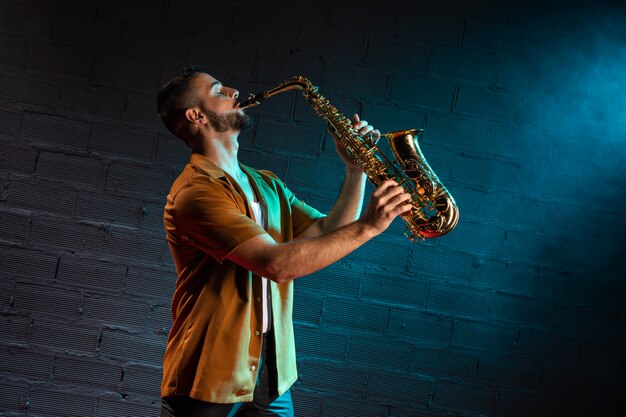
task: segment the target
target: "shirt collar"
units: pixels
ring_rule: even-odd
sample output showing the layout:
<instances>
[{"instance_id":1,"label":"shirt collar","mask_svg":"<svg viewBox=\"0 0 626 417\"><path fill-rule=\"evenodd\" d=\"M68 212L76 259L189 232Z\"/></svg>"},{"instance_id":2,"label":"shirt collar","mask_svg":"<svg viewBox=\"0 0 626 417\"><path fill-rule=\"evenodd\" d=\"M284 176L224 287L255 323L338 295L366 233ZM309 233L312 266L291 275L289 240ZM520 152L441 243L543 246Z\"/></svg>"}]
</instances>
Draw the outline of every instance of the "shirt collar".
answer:
<instances>
[{"instance_id":1,"label":"shirt collar","mask_svg":"<svg viewBox=\"0 0 626 417\"><path fill-rule=\"evenodd\" d=\"M226 176L225 172L206 157L204 155L197 153L191 153L190 164L193 165L201 170L211 177L218 178Z\"/></svg>"},{"instance_id":2,"label":"shirt collar","mask_svg":"<svg viewBox=\"0 0 626 417\"><path fill-rule=\"evenodd\" d=\"M217 166L213 162L203 155L198 153L192 153L191 155L190 164L201 170L207 175L213 178L227 178L230 182L231 177L222 169ZM252 179L252 186L259 199L261 199L260 191L257 185L261 178L257 172L249 167L241 163L238 164L244 172Z\"/></svg>"},{"instance_id":3,"label":"shirt collar","mask_svg":"<svg viewBox=\"0 0 626 417\"><path fill-rule=\"evenodd\" d=\"M215 178L225 177L228 176L225 171L220 168L216 165L213 162L203 155L198 153L192 153L191 156L190 163L196 167L200 169L208 175ZM259 179L259 175L254 170L247 166L241 163L239 165L244 172L250 176L254 177L255 179Z\"/></svg>"}]
</instances>

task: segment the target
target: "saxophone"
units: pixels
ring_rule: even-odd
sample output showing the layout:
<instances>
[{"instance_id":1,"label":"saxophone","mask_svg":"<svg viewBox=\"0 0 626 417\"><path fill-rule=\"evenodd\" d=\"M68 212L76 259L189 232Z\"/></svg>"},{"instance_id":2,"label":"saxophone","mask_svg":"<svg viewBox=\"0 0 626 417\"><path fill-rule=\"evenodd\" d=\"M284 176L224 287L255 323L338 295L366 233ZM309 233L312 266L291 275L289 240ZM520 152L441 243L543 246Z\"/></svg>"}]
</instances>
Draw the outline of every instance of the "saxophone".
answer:
<instances>
[{"instance_id":1,"label":"saxophone","mask_svg":"<svg viewBox=\"0 0 626 417\"><path fill-rule=\"evenodd\" d=\"M364 172L370 181L376 186L387 179L393 179L411 195L412 210L400 216L406 223L405 235L412 241L419 239L434 238L447 234L457 225L459 214L457 206L453 198L437 177L428 164L421 151L418 142L423 133L423 129L413 129L390 132L380 136L386 138L395 157L395 161L386 156L374 140L370 137L361 137L353 127L351 121L318 92L318 87L314 86L306 77L297 76L267 91L251 95L239 105L242 109L254 107L273 95L293 89L301 90L306 99L318 114L328 122L329 130L345 148L347 153Z\"/></svg>"}]
</instances>

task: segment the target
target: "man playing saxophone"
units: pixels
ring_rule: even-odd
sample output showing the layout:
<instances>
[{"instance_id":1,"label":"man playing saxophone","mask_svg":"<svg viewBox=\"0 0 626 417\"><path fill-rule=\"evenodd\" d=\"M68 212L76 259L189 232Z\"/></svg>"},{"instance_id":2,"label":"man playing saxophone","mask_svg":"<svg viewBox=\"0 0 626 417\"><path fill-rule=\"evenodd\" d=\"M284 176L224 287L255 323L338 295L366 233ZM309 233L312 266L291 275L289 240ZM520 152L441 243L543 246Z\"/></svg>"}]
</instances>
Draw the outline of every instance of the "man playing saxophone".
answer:
<instances>
[{"instance_id":1,"label":"man playing saxophone","mask_svg":"<svg viewBox=\"0 0 626 417\"><path fill-rule=\"evenodd\" d=\"M342 258L388 228L395 217L411 209L410 196L392 180L383 181L371 195L369 203L361 216L366 177L337 142L337 151L345 163L346 172L337 201L326 216L301 201L272 172L253 169L238 162L238 134L248 126L250 118L239 105L237 90L223 85L208 73L189 68L163 86L159 92L157 105L160 117L171 132L184 141L192 150L190 161L173 184L165 205L164 222L168 241L178 274L172 305L173 322L163 360L162 417L199 416L293 416L293 406L289 389L297 378L296 359L292 320L293 280L319 270ZM351 125L363 136L372 135L376 140L381 134L355 114Z\"/></svg>"}]
</instances>

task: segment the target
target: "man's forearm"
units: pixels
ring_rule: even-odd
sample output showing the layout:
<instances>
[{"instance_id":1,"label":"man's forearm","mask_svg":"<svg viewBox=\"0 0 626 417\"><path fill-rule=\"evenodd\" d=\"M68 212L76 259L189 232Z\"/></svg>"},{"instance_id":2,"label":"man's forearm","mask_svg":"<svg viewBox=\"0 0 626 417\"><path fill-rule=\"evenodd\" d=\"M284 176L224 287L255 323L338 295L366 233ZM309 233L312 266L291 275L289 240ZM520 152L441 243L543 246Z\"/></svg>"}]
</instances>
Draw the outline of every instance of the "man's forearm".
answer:
<instances>
[{"instance_id":1,"label":"man's forearm","mask_svg":"<svg viewBox=\"0 0 626 417\"><path fill-rule=\"evenodd\" d=\"M285 282L317 271L341 259L355 250L377 234L364 224L357 221L340 227L332 231L313 238L296 240L276 245L267 252L268 256L261 266L265 269L266 277L277 282Z\"/></svg>"},{"instance_id":2,"label":"man's forearm","mask_svg":"<svg viewBox=\"0 0 626 417\"><path fill-rule=\"evenodd\" d=\"M347 169L341 188L339 195L334 205L327 215L320 224L321 232L326 233L353 222L359 218L362 209L366 178L362 172L352 169Z\"/></svg>"}]
</instances>

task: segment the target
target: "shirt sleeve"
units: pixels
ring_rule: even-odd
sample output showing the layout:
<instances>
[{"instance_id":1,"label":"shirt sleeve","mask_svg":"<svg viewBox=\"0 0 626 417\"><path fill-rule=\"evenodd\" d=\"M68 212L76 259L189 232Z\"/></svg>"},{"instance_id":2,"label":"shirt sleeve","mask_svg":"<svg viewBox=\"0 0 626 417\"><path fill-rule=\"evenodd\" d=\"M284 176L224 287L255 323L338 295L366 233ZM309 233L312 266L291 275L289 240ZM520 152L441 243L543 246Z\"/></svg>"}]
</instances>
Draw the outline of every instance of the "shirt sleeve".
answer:
<instances>
[{"instance_id":1,"label":"shirt sleeve","mask_svg":"<svg viewBox=\"0 0 626 417\"><path fill-rule=\"evenodd\" d=\"M180 237L210 255L221 263L232 251L251 238L259 235L266 234L265 230L243 213L237 205L234 195L224 187L216 184L194 184L184 188L176 195L173 214L176 219L176 231Z\"/></svg>"}]
</instances>

